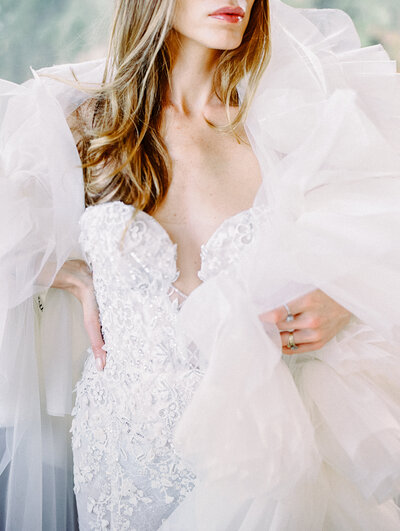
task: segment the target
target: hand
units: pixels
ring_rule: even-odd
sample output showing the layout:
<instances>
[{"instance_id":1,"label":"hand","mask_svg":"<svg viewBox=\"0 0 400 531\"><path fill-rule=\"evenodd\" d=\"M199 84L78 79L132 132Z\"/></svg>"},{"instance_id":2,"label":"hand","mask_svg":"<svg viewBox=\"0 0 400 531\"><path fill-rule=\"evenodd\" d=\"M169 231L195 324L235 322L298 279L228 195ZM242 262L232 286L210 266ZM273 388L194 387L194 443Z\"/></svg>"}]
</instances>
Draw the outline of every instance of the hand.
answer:
<instances>
[{"instance_id":1,"label":"hand","mask_svg":"<svg viewBox=\"0 0 400 531\"><path fill-rule=\"evenodd\" d=\"M82 303L84 318L84 325L90 340L92 350L94 354L96 366L99 371L103 370L106 362L106 352L102 349L104 342L102 335L98 308L94 292L92 277L88 266L83 260L69 260L64 264L55 277L52 287L66 290L73 294Z\"/></svg>"},{"instance_id":2,"label":"hand","mask_svg":"<svg viewBox=\"0 0 400 531\"><path fill-rule=\"evenodd\" d=\"M291 313L295 316L291 322L286 322L287 310L283 306L260 315L259 317L262 322L276 324L281 334L282 344L282 351L286 354L300 354L317 350L321 348L349 323L352 314L319 289L287 303ZM289 336L289 331L292 331L298 349L292 350L287 347Z\"/></svg>"}]
</instances>

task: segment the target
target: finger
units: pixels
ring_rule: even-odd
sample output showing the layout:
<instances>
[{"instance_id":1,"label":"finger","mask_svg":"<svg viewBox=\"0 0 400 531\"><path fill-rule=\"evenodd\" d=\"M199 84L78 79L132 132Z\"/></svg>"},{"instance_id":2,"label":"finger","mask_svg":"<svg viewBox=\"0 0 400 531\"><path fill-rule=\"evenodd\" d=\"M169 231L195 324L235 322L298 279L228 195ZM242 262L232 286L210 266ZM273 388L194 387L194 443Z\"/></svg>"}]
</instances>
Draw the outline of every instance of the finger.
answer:
<instances>
[{"instance_id":1,"label":"finger","mask_svg":"<svg viewBox=\"0 0 400 531\"><path fill-rule=\"evenodd\" d=\"M289 337L293 334L293 338L296 345L313 343L321 340L320 334L316 331L308 329L303 330L296 330L292 333L286 332L281 332L281 338L282 346L287 346L289 341Z\"/></svg>"},{"instance_id":2,"label":"finger","mask_svg":"<svg viewBox=\"0 0 400 531\"><path fill-rule=\"evenodd\" d=\"M285 306L281 306L275 309L259 315L260 320L263 322L276 324L286 322L288 315L288 308L291 315L295 318L299 315L315 307L316 300L319 300L321 294L320 290L314 290L299 297L287 302ZM293 325L293 321L293 320L288 323ZM294 325L288 330L295 328Z\"/></svg>"},{"instance_id":3,"label":"finger","mask_svg":"<svg viewBox=\"0 0 400 531\"><path fill-rule=\"evenodd\" d=\"M298 349L292 350L286 346L282 347L282 350L283 354L290 355L305 354L313 352L320 350L323 346L320 342L316 342L312 343L304 344L297 345Z\"/></svg>"},{"instance_id":4,"label":"finger","mask_svg":"<svg viewBox=\"0 0 400 531\"><path fill-rule=\"evenodd\" d=\"M104 341L102 336L100 323L98 315L91 315L85 322L85 327L87 331L95 359L96 366L99 371L103 370L105 365L106 359L106 354L103 349Z\"/></svg>"},{"instance_id":5,"label":"finger","mask_svg":"<svg viewBox=\"0 0 400 531\"><path fill-rule=\"evenodd\" d=\"M304 312L315 306L315 302L319 297L319 290L314 290L309 292L286 303L289 309L291 314L296 315Z\"/></svg>"},{"instance_id":6,"label":"finger","mask_svg":"<svg viewBox=\"0 0 400 531\"><path fill-rule=\"evenodd\" d=\"M103 348L104 344L101 328L99 313L96 305L91 301L84 305L84 320L85 328L88 334L95 360L96 366L99 371L104 369L106 361L106 354ZM88 308L89 303L90 307Z\"/></svg>"},{"instance_id":7,"label":"finger","mask_svg":"<svg viewBox=\"0 0 400 531\"><path fill-rule=\"evenodd\" d=\"M291 301L284 306L283 305L273 310L260 314L259 319L263 322L276 324L281 323L285 323L285 329L290 330L298 328L293 325L296 318L297 318L309 308L312 307L312 292ZM286 321L289 315L293 315L294 320Z\"/></svg>"},{"instance_id":8,"label":"finger","mask_svg":"<svg viewBox=\"0 0 400 531\"><path fill-rule=\"evenodd\" d=\"M285 321L288 316L288 313L284 305L273 310L266 312L263 313L259 315L259 318L262 322L267 323L277 324ZM293 326L293 321L292 321L287 324L292 324Z\"/></svg>"},{"instance_id":9,"label":"finger","mask_svg":"<svg viewBox=\"0 0 400 531\"><path fill-rule=\"evenodd\" d=\"M317 329L322 327L323 323L323 319L315 313L309 312L304 312L295 316L294 320L289 322L285 321L279 321L276 325L280 331L287 331L308 329Z\"/></svg>"}]
</instances>

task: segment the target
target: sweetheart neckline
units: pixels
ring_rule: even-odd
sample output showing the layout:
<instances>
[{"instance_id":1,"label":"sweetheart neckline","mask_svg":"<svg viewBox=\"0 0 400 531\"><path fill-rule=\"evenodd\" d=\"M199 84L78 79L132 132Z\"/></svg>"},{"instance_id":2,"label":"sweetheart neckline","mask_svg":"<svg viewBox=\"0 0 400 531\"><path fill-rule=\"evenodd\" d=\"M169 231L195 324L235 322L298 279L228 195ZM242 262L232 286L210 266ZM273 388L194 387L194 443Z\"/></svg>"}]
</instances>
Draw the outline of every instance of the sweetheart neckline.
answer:
<instances>
[{"instance_id":1,"label":"sweetheart neckline","mask_svg":"<svg viewBox=\"0 0 400 531\"><path fill-rule=\"evenodd\" d=\"M216 228L210 236L205 242L200 245L200 253L203 249L207 248L212 241L218 234L227 223L235 219L240 216L252 212L254 209L254 205L248 208L240 211L235 214L224 219ZM148 219L152 220L153 224L159 227L171 244L177 248L179 247L177 243L173 241L168 232L165 228L156 218L144 211L138 210L137 213L142 215ZM134 210L137 210L131 205L126 205ZM126 204L121 201L117 201L125 206Z\"/></svg>"},{"instance_id":2,"label":"sweetheart neckline","mask_svg":"<svg viewBox=\"0 0 400 531\"><path fill-rule=\"evenodd\" d=\"M134 205L125 203L120 200L115 200L97 204L86 207L81 217L82 220L84 214L89 211L103 206L116 204L128 209L135 213L135 217L132 219L139 219L139 215L151 222L160 232L168 243L176 252L178 249L178 244L172 240L168 232L160 222L156 218L144 211L137 209ZM240 217L253 212L257 209L256 205L254 204L250 207L228 217L221 222L206 241L200 247L200 268L197 272L197 277L201 280L201 284L193 289L188 294L183 292L172 283L171 286L187 298L205 282L200 276L202 273L204 262L203 254L211 243L228 223ZM175 257L176 281L180 275L180 271L177 266L177 257Z\"/></svg>"},{"instance_id":3,"label":"sweetheart neckline","mask_svg":"<svg viewBox=\"0 0 400 531\"><path fill-rule=\"evenodd\" d=\"M132 205L119 200L115 200L88 206L83 213L92 209L103 206L108 205L118 204L128 208L139 215L143 216L151 221L161 231L172 246L178 248L178 244L172 240L168 232L160 222L153 216L142 210L137 209ZM200 250L207 248L212 241L227 223L234 220L238 217L249 213L255 210L257 208L254 204L250 207L240 211L224 219L217 227L206 241L200 245Z\"/></svg>"}]
</instances>

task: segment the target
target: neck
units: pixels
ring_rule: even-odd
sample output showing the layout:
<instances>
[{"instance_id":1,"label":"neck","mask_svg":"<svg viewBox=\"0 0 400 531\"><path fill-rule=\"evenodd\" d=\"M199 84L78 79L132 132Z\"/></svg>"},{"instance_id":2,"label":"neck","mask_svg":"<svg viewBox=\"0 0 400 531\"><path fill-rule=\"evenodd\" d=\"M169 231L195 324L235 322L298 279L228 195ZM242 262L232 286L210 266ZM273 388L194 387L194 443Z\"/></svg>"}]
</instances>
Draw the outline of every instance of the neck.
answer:
<instances>
[{"instance_id":1,"label":"neck","mask_svg":"<svg viewBox=\"0 0 400 531\"><path fill-rule=\"evenodd\" d=\"M194 41L181 35L176 45L170 78L171 82L167 95L167 100L169 104L175 107L177 111L187 115L202 114L207 106L219 101L212 89L212 82L215 69L216 63L221 52L218 50L209 49Z\"/></svg>"}]
</instances>

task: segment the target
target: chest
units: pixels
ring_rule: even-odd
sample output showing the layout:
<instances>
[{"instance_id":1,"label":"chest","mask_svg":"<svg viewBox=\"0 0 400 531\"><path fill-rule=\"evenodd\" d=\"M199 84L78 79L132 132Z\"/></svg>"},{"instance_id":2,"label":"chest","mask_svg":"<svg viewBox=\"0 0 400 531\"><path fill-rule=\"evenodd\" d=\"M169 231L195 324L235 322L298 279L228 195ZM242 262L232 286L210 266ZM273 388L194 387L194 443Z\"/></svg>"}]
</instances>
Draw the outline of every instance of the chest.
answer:
<instances>
[{"instance_id":1,"label":"chest","mask_svg":"<svg viewBox=\"0 0 400 531\"><path fill-rule=\"evenodd\" d=\"M257 160L249 143L244 127L237 130L238 138L211 127L203 120L193 120L171 117L166 124L164 131L164 138L172 163L172 181L163 210L165 215L169 209L179 205L181 211L185 211L187 206L191 211L202 204L207 208L219 210L224 214L231 215L242 209L250 206L261 181L260 170Z\"/></svg>"},{"instance_id":2,"label":"chest","mask_svg":"<svg viewBox=\"0 0 400 531\"><path fill-rule=\"evenodd\" d=\"M222 132L208 125L205 121L201 122L175 119L169 125L164 137L173 165L173 183L175 187L174 191L181 189L184 184L188 182L199 185L204 184L207 188L222 185L230 185L232 192L236 191L237 186L257 180L257 175L251 176L251 171L256 172L257 164L243 127L238 130L240 141L231 134Z\"/></svg>"},{"instance_id":3,"label":"chest","mask_svg":"<svg viewBox=\"0 0 400 531\"><path fill-rule=\"evenodd\" d=\"M240 142L231 134L224 133L209 126L204 119L196 121L171 117L166 121L163 137L172 161L172 180L166 199L153 215L164 228L178 248L178 265L181 272L181 280L191 283L186 277L198 270L200 263L200 253L201 245L208 240L225 220L251 207L261 183L261 173L259 165L248 140L244 128L239 129ZM194 286L186 286L186 291Z\"/></svg>"}]
</instances>

